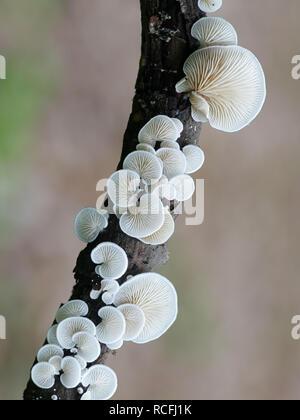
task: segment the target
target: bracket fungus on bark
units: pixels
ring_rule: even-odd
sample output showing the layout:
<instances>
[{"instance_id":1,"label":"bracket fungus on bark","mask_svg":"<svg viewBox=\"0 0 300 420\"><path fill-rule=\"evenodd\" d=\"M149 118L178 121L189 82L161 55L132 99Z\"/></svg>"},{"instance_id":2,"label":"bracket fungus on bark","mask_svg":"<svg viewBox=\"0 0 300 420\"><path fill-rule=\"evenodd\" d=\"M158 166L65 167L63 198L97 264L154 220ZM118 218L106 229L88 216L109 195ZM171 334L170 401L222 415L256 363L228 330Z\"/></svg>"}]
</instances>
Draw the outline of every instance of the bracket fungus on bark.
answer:
<instances>
[{"instance_id":1,"label":"bracket fungus on bark","mask_svg":"<svg viewBox=\"0 0 300 420\"><path fill-rule=\"evenodd\" d=\"M190 93L193 111L193 118L197 121L203 121L200 115L205 115L213 128L227 132L234 132L240 130L251 123L261 111L266 95L265 79L263 70L257 58L248 50L239 46L233 46L219 47L215 46L198 50L188 57L184 65L185 77L175 86L178 93Z\"/></svg>"},{"instance_id":2,"label":"bracket fungus on bark","mask_svg":"<svg viewBox=\"0 0 300 420\"><path fill-rule=\"evenodd\" d=\"M82 400L108 400L113 396L116 391L118 383L116 374L112 369L106 366L103 365L93 366L87 371L82 380L82 385L89 390L83 395Z\"/></svg>"},{"instance_id":3,"label":"bracket fungus on bark","mask_svg":"<svg viewBox=\"0 0 300 420\"><path fill-rule=\"evenodd\" d=\"M50 389L54 386L55 382L55 377L56 371L54 366L47 362L40 362L33 366L32 370L31 371L31 378L33 382L38 388L45 389Z\"/></svg>"},{"instance_id":4,"label":"bracket fungus on bark","mask_svg":"<svg viewBox=\"0 0 300 420\"><path fill-rule=\"evenodd\" d=\"M162 160L163 164L163 174L169 179L173 177L184 173L186 168L186 159L183 153L179 150L172 149L168 148L160 148L157 152L157 156Z\"/></svg>"},{"instance_id":5,"label":"bracket fungus on bark","mask_svg":"<svg viewBox=\"0 0 300 420\"><path fill-rule=\"evenodd\" d=\"M60 377L60 380L62 384L65 388L70 389L74 388L78 386L81 380L81 367L78 361L73 357L68 356L62 359L61 367L62 373Z\"/></svg>"},{"instance_id":6,"label":"bracket fungus on bark","mask_svg":"<svg viewBox=\"0 0 300 420\"><path fill-rule=\"evenodd\" d=\"M166 332L176 319L178 310L177 301L177 294L175 289L171 282L161 275L154 273L144 273L136 276L124 283L120 288L115 298L114 303L117 307L124 304L132 304L136 305L143 310L145 317L145 324L143 329L137 338L131 341L141 344L149 342L158 338Z\"/></svg>"},{"instance_id":7,"label":"bracket fungus on bark","mask_svg":"<svg viewBox=\"0 0 300 420\"><path fill-rule=\"evenodd\" d=\"M81 210L78 214L75 219L74 225L74 229L77 236L82 242L89 243L94 241L98 236L108 225L108 220L105 215L94 208L89 207Z\"/></svg>"},{"instance_id":8,"label":"bracket fungus on bark","mask_svg":"<svg viewBox=\"0 0 300 420\"><path fill-rule=\"evenodd\" d=\"M123 164L123 168L137 173L144 182L149 185L150 184L161 178L162 174L162 170L160 162L154 154L150 152L144 151L134 151L128 155L125 159Z\"/></svg>"},{"instance_id":9,"label":"bracket fungus on bark","mask_svg":"<svg viewBox=\"0 0 300 420\"><path fill-rule=\"evenodd\" d=\"M101 321L96 329L96 336L100 343L109 344L115 343L120 340L121 340L123 336L125 331L126 325L125 319L122 313L116 308L112 306L105 306L99 310L98 314L101 319Z\"/></svg>"},{"instance_id":10,"label":"bracket fungus on bark","mask_svg":"<svg viewBox=\"0 0 300 420\"><path fill-rule=\"evenodd\" d=\"M68 318L77 317L83 317L87 315L89 310L88 306L84 301L80 300L72 300L63 305L58 311L56 315L56 320L58 324L62 321Z\"/></svg>"},{"instance_id":11,"label":"bracket fungus on bark","mask_svg":"<svg viewBox=\"0 0 300 420\"><path fill-rule=\"evenodd\" d=\"M205 157L204 153L200 147L193 145L187 145L182 150L186 158L186 162L187 162L185 173L187 174L191 174L196 172L203 166L205 159Z\"/></svg>"},{"instance_id":12,"label":"bracket fungus on bark","mask_svg":"<svg viewBox=\"0 0 300 420\"><path fill-rule=\"evenodd\" d=\"M161 228L157 231L148 237L140 238L141 241L146 244L155 246L163 244L167 242L171 237L174 233L175 229L175 223L173 218L169 211L165 209L165 215L164 222Z\"/></svg>"},{"instance_id":13,"label":"bracket fungus on bark","mask_svg":"<svg viewBox=\"0 0 300 420\"><path fill-rule=\"evenodd\" d=\"M81 317L71 317L73 318L68 318L59 323L57 330L57 338L59 343L63 349L72 349L75 345L73 338L75 334L81 332L85 332L93 336L97 335L96 334L96 328L93 322L87 318Z\"/></svg>"},{"instance_id":14,"label":"bracket fungus on bark","mask_svg":"<svg viewBox=\"0 0 300 420\"><path fill-rule=\"evenodd\" d=\"M177 119L173 119L167 116L163 115L158 115L150 120L140 131L138 137L138 141L141 143L145 143L149 144L155 148L156 142L169 141L176 141L180 136L182 129L181 122Z\"/></svg>"},{"instance_id":15,"label":"bracket fungus on bark","mask_svg":"<svg viewBox=\"0 0 300 420\"><path fill-rule=\"evenodd\" d=\"M140 183L140 176L134 171L122 169L112 174L108 180L107 185L107 192L110 199L115 206L126 208L135 204L137 199Z\"/></svg>"},{"instance_id":16,"label":"bracket fungus on bark","mask_svg":"<svg viewBox=\"0 0 300 420\"><path fill-rule=\"evenodd\" d=\"M37 361L40 362L49 362L50 359L55 356L63 357L64 353L61 347L54 345L49 344L44 346L38 351L37 357Z\"/></svg>"},{"instance_id":17,"label":"bracket fungus on bark","mask_svg":"<svg viewBox=\"0 0 300 420\"><path fill-rule=\"evenodd\" d=\"M222 0L199 0L198 3L199 8L204 12L207 13L213 13L219 10L222 6Z\"/></svg>"},{"instance_id":18,"label":"bracket fungus on bark","mask_svg":"<svg viewBox=\"0 0 300 420\"><path fill-rule=\"evenodd\" d=\"M101 353L101 347L97 339L93 336L85 332L80 332L75 334L72 338L73 343L75 344L76 352L75 354L88 363L92 363L98 359Z\"/></svg>"},{"instance_id":19,"label":"bracket fungus on bark","mask_svg":"<svg viewBox=\"0 0 300 420\"><path fill-rule=\"evenodd\" d=\"M57 339L57 329L58 325L56 324L51 327L50 328L47 333L47 340L48 344L54 344L59 346L59 343Z\"/></svg>"},{"instance_id":20,"label":"bracket fungus on bark","mask_svg":"<svg viewBox=\"0 0 300 420\"><path fill-rule=\"evenodd\" d=\"M114 243L110 242L103 242L98 245L91 253L91 258L94 263L98 265L97 274L106 279L117 279L123 276L127 270L128 264L128 260L127 256L125 252L121 247Z\"/></svg>"},{"instance_id":21,"label":"bracket fungus on bark","mask_svg":"<svg viewBox=\"0 0 300 420\"><path fill-rule=\"evenodd\" d=\"M196 22L193 26L191 32L192 36L199 41L201 48L212 46L224 46L237 45L238 41L237 33L233 25L224 19L220 17L204 17Z\"/></svg>"}]
</instances>

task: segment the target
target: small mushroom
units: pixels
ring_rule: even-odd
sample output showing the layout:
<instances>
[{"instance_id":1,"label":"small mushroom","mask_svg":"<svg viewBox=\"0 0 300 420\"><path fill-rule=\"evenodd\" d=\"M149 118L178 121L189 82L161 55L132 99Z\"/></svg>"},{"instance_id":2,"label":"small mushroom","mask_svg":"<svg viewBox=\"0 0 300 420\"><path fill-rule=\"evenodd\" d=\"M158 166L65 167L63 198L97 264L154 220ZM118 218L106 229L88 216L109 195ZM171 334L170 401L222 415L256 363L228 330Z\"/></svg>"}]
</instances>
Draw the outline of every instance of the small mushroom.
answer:
<instances>
[{"instance_id":1,"label":"small mushroom","mask_svg":"<svg viewBox=\"0 0 300 420\"><path fill-rule=\"evenodd\" d=\"M126 326L125 319L123 315L119 310L112 306L105 306L99 310L98 314L101 319L100 323L96 329L96 336L100 343L109 344L114 343L122 339L125 331Z\"/></svg>"},{"instance_id":2,"label":"small mushroom","mask_svg":"<svg viewBox=\"0 0 300 420\"><path fill-rule=\"evenodd\" d=\"M70 389L77 387L80 383L81 379L81 367L78 361L73 357L67 356L62 361L62 363L61 368L63 373L60 377L60 380L62 384L65 388Z\"/></svg>"},{"instance_id":3,"label":"small mushroom","mask_svg":"<svg viewBox=\"0 0 300 420\"><path fill-rule=\"evenodd\" d=\"M185 170L186 174L190 174L195 172L199 170L203 165L205 160L205 156L204 153L200 147L193 145L188 145L183 148L183 152L186 158L187 165Z\"/></svg>"},{"instance_id":4,"label":"small mushroom","mask_svg":"<svg viewBox=\"0 0 300 420\"><path fill-rule=\"evenodd\" d=\"M93 336L87 333L83 332L75 333L72 339L73 343L75 344L76 352L75 354L86 361L87 363L91 363L98 359L101 353L101 348L99 343L97 339Z\"/></svg>"},{"instance_id":5,"label":"small mushroom","mask_svg":"<svg viewBox=\"0 0 300 420\"><path fill-rule=\"evenodd\" d=\"M122 215L120 219L120 227L123 232L129 236L136 238L144 237L150 235L159 229L163 224L164 220L164 216L163 205L161 201L157 195L153 194L144 194L141 198L138 206L130 208L127 213Z\"/></svg>"},{"instance_id":6,"label":"small mushroom","mask_svg":"<svg viewBox=\"0 0 300 420\"><path fill-rule=\"evenodd\" d=\"M237 33L233 26L229 22L222 18L218 17L204 17L199 20L193 25L192 30L192 36L200 42L201 48L212 46L222 46L237 45L238 41Z\"/></svg>"},{"instance_id":7,"label":"small mushroom","mask_svg":"<svg viewBox=\"0 0 300 420\"><path fill-rule=\"evenodd\" d=\"M145 343L156 339L166 332L176 319L178 310L177 305L177 294L175 289L171 282L161 275L154 273L144 273L134 277L130 280L124 283L120 288L115 298L114 303L117 307L124 304L132 304L136 305L143 310L145 317L145 325L142 331L137 338L132 341L136 343Z\"/></svg>"},{"instance_id":8,"label":"small mushroom","mask_svg":"<svg viewBox=\"0 0 300 420\"><path fill-rule=\"evenodd\" d=\"M94 249L91 254L91 258L94 263L98 265L97 270L97 274L106 279L117 279L122 277L125 273L128 267L128 260L127 256L125 252L121 247L114 243L110 242L103 242Z\"/></svg>"},{"instance_id":9,"label":"small mushroom","mask_svg":"<svg viewBox=\"0 0 300 420\"><path fill-rule=\"evenodd\" d=\"M116 294L120 287L118 282L114 280L108 280L104 279L106 280L102 280L101 285L101 291L104 292L102 296L102 301L107 305L111 305L113 302L115 294Z\"/></svg>"},{"instance_id":10,"label":"small mushroom","mask_svg":"<svg viewBox=\"0 0 300 420\"><path fill-rule=\"evenodd\" d=\"M96 400L108 400L113 396L116 391L118 383L116 374L112 369L106 366L102 365L97 365L91 367L84 376L82 380L82 385L88 389L87 393L84 394L82 398L83 400L87 399ZM85 395L88 394L88 396Z\"/></svg>"},{"instance_id":11,"label":"small mushroom","mask_svg":"<svg viewBox=\"0 0 300 420\"><path fill-rule=\"evenodd\" d=\"M39 350L39 351L37 355L37 361L40 362L49 362L50 359L55 356L59 356L62 358L64 354L62 348L56 345L53 345L49 344L44 346Z\"/></svg>"},{"instance_id":12,"label":"small mushroom","mask_svg":"<svg viewBox=\"0 0 300 420\"><path fill-rule=\"evenodd\" d=\"M79 317L71 317L73 318L68 318L64 320L58 325L57 332L57 338L62 348L67 349L71 349L76 346L74 342L73 343L73 338L75 334L81 332L85 332L93 336L97 335L96 334L96 328L93 322L87 318Z\"/></svg>"},{"instance_id":13,"label":"small mushroom","mask_svg":"<svg viewBox=\"0 0 300 420\"><path fill-rule=\"evenodd\" d=\"M99 233L103 231L108 225L108 219L100 212L94 208L89 207L81 210L76 217L74 225L74 229L77 236L82 242L89 243L94 241L98 237Z\"/></svg>"},{"instance_id":14,"label":"small mushroom","mask_svg":"<svg viewBox=\"0 0 300 420\"><path fill-rule=\"evenodd\" d=\"M145 183L149 185L159 179L162 175L162 170L161 165L155 154L145 151L136 151L129 154L125 159L122 167L126 170L130 170L136 172Z\"/></svg>"},{"instance_id":15,"label":"small mushroom","mask_svg":"<svg viewBox=\"0 0 300 420\"><path fill-rule=\"evenodd\" d=\"M126 325L125 332L123 338L124 341L131 341L139 336L145 325L145 316L143 310L136 305L132 304L125 304L118 306L118 310L122 313L125 319Z\"/></svg>"},{"instance_id":16,"label":"small mushroom","mask_svg":"<svg viewBox=\"0 0 300 420\"><path fill-rule=\"evenodd\" d=\"M156 152L154 148L154 147L149 144L145 143L139 143L136 148L136 150L140 151L144 151L154 154L156 154Z\"/></svg>"},{"instance_id":17,"label":"small mushroom","mask_svg":"<svg viewBox=\"0 0 300 420\"><path fill-rule=\"evenodd\" d=\"M216 46L198 50L188 57L184 65L185 78L176 85L177 93L189 92L192 106L192 115L195 121L202 121L207 118L211 126L219 130L227 132L234 132L240 130L251 123L261 111L266 95L265 79L263 70L257 58L248 50L239 46L216 47Z\"/></svg>"},{"instance_id":18,"label":"small mushroom","mask_svg":"<svg viewBox=\"0 0 300 420\"><path fill-rule=\"evenodd\" d=\"M169 179L173 177L184 173L186 168L186 159L183 153L179 150L172 149L168 148L162 148L157 151L157 156L162 160L163 164L163 174Z\"/></svg>"},{"instance_id":19,"label":"small mushroom","mask_svg":"<svg viewBox=\"0 0 300 420\"><path fill-rule=\"evenodd\" d=\"M141 130L139 134L138 139L140 143L146 143L152 145L154 148L157 141L162 141L166 140L175 141L179 138L180 134L179 129L180 131L179 124L167 116L162 115L158 115L150 120Z\"/></svg>"},{"instance_id":20,"label":"small mushroom","mask_svg":"<svg viewBox=\"0 0 300 420\"><path fill-rule=\"evenodd\" d=\"M93 300L97 300L99 297L101 293L101 291L100 290L92 289L90 293L90 299Z\"/></svg>"},{"instance_id":21,"label":"small mushroom","mask_svg":"<svg viewBox=\"0 0 300 420\"><path fill-rule=\"evenodd\" d=\"M180 150L180 147L178 142L170 141L166 140L166 141L161 142L161 148L168 148L178 150Z\"/></svg>"},{"instance_id":22,"label":"small mushroom","mask_svg":"<svg viewBox=\"0 0 300 420\"><path fill-rule=\"evenodd\" d=\"M47 333L47 342L50 344L58 345L59 347L59 341L58 343L56 332L57 334L57 329L58 325L56 324L51 327L50 328Z\"/></svg>"},{"instance_id":23,"label":"small mushroom","mask_svg":"<svg viewBox=\"0 0 300 420\"><path fill-rule=\"evenodd\" d=\"M54 366L47 362L40 362L33 366L32 370L31 371L31 378L33 382L38 388L45 389L50 389L54 386L55 382L55 376L56 372Z\"/></svg>"},{"instance_id":24,"label":"small mushroom","mask_svg":"<svg viewBox=\"0 0 300 420\"><path fill-rule=\"evenodd\" d=\"M198 3L199 8L204 12L207 13L213 13L220 9L222 6L222 0L199 0Z\"/></svg>"},{"instance_id":25,"label":"small mushroom","mask_svg":"<svg viewBox=\"0 0 300 420\"><path fill-rule=\"evenodd\" d=\"M80 300L73 300L68 302L59 309L56 315L56 319L57 323L59 323L64 320L68 318L85 316L87 315L89 310L88 306L84 301Z\"/></svg>"},{"instance_id":26,"label":"small mushroom","mask_svg":"<svg viewBox=\"0 0 300 420\"><path fill-rule=\"evenodd\" d=\"M170 180L170 184L174 186L176 190L176 200L180 202L183 202L189 200L193 195L195 191L195 184L193 179L189 175L183 174L185 175L179 175L175 177Z\"/></svg>"},{"instance_id":27,"label":"small mushroom","mask_svg":"<svg viewBox=\"0 0 300 420\"><path fill-rule=\"evenodd\" d=\"M129 170L119 170L111 175L107 183L107 192L109 197L113 204L118 206L126 208L136 203L139 190L140 180L140 176L136 172Z\"/></svg>"},{"instance_id":28,"label":"small mushroom","mask_svg":"<svg viewBox=\"0 0 300 420\"><path fill-rule=\"evenodd\" d=\"M165 210L165 217L164 222L162 226L158 231L147 237L142 238L140 239L143 243L155 246L163 244L167 242L171 237L174 233L175 229L175 225L174 220L172 216L168 210Z\"/></svg>"}]
</instances>

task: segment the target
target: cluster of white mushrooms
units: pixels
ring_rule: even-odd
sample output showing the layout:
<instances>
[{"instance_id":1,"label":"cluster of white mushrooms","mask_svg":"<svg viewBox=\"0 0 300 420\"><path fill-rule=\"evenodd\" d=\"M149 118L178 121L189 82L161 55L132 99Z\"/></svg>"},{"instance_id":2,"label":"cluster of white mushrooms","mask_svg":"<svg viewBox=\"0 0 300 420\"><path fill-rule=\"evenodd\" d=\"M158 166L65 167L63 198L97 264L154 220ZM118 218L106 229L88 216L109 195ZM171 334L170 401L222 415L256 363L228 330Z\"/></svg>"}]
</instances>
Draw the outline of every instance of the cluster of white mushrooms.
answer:
<instances>
[{"instance_id":1,"label":"cluster of white mushrooms","mask_svg":"<svg viewBox=\"0 0 300 420\"><path fill-rule=\"evenodd\" d=\"M90 300L99 303L99 322L95 324L89 318L90 309L87 303L81 300L70 301L59 309L56 316L56 322L49 330L47 336L48 344L41 348L37 356L37 363L32 370L32 380L41 389L54 389L52 399L58 399L55 388L57 379L67 389L76 388L82 400L107 400L116 392L117 378L113 370L103 365L95 365L101 356L101 344L112 350L120 349L124 342L145 343L159 338L175 321L177 314L177 294L171 282L157 273L147 273L127 277L121 287L118 280L124 277L128 269L128 259L124 250L117 244L110 242L102 242L91 251L91 259L95 266L95 273L102 280L90 289ZM121 230L127 235L149 245L159 245L167 242L174 232L174 220L170 210L170 203L186 201L192 197L195 187L191 174L199 170L204 162L204 153L197 145L190 145L180 148L178 141L184 128L180 120L163 115L158 115L150 120L139 132L137 149L125 158L122 169L112 174L107 183L108 208L99 210L91 207L83 209L75 218L75 233L82 242L93 243L100 233L107 228L111 211L118 219ZM204 17L194 24L191 35L199 41L199 49L188 58L184 66L185 77L176 86L177 93L188 93L191 105L193 119L198 122L209 122L212 127L229 132L240 130L254 119L262 107L266 95L264 73L256 57L246 49L237 46L237 35L233 26L222 18L214 17ZM199 0L199 7L206 13L214 12L222 6L222 0Z\"/></svg>"},{"instance_id":2,"label":"cluster of white mushrooms","mask_svg":"<svg viewBox=\"0 0 300 420\"><path fill-rule=\"evenodd\" d=\"M131 277L121 286L116 280L124 275L127 269L128 261L124 250L114 243L101 243L91 252L91 259L97 265L99 276L103 277L100 290L91 290L90 298L94 300L101 298L105 305L99 302L99 323L96 324L89 319L89 307L87 303L81 300L72 300L61 307L56 314L56 322L49 330L47 336L47 344L40 349L37 356L37 363L33 368L31 374L32 381L41 389L53 389L53 400L58 399L55 390L56 378L67 389L76 388L81 400L105 400L111 398L117 388L117 376L111 368L103 365L88 366L98 361L101 355L101 344L105 344L109 349L114 350L121 348L124 342L146 343L160 337L173 323L177 316L177 296L174 286L164 277L155 273L146 273Z\"/></svg>"}]
</instances>

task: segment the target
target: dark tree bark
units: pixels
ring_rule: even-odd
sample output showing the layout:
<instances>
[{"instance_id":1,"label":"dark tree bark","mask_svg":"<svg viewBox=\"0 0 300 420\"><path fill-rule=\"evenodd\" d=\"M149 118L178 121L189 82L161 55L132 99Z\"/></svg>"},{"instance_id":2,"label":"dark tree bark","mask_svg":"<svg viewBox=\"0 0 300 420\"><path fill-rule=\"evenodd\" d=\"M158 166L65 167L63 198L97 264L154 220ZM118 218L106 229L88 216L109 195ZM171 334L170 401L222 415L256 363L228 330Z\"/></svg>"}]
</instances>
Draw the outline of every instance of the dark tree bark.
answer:
<instances>
[{"instance_id":1,"label":"dark tree bark","mask_svg":"<svg viewBox=\"0 0 300 420\"><path fill-rule=\"evenodd\" d=\"M152 117L161 114L179 118L183 123L185 128L179 141L181 146L188 144L197 144L199 139L201 126L191 119L190 105L187 95L178 95L175 90L175 85L183 76L182 68L186 58L198 47L195 41L191 36L191 27L195 21L204 16L197 6L198 0L140 0L142 16L142 52L132 112L124 138L123 147L119 168L121 168L124 158L136 148L138 132ZM101 280L95 273L95 266L92 262L90 256L91 250L100 243L106 241L111 241L118 244L126 251L129 261L128 271L119 282L123 283L128 275L134 275L144 272L152 271L161 265L166 263L168 259L167 245L155 246L148 246L133 238L127 236L121 231L117 218L111 214L108 228L100 235L94 243L88 245L79 255L74 272L76 282L70 299L81 299L88 303L90 310L88 316L95 324L99 324L98 311L102 303L90 299L90 292L93 285L97 285ZM67 390L57 380L53 390L42 390L37 388L30 379L23 396L25 400L50 400L53 394L57 395L60 400L80 400L77 389ZM102 354L97 363L105 363L110 351L102 344Z\"/></svg>"}]
</instances>

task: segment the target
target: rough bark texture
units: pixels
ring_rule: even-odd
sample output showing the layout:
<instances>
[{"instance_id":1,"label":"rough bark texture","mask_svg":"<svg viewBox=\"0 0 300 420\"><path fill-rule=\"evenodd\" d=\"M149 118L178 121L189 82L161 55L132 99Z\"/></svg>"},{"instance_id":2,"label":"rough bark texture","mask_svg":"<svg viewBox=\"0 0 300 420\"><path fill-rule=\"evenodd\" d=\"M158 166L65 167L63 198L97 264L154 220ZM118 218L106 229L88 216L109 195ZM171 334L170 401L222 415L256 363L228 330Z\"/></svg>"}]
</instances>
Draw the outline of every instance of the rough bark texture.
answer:
<instances>
[{"instance_id":1,"label":"rough bark texture","mask_svg":"<svg viewBox=\"0 0 300 420\"><path fill-rule=\"evenodd\" d=\"M197 45L194 39L190 36L191 27L195 21L204 16L197 6L198 0L140 0L142 16L142 52L132 112L124 138L123 147L119 169L125 157L136 148L138 132L153 116L161 114L179 118L183 123L185 128L179 141L181 146L198 143L201 127L191 119L190 106L187 95L178 95L175 90L175 85L183 76L182 68L185 60L195 49ZM106 241L111 241L118 244L126 251L129 261L128 271L119 282L125 282L127 276L155 270L159 266L166 263L168 259L167 245L154 247L146 245L135 239L128 237L120 230L118 219L114 216L110 216L108 228L100 235L94 243L88 245L79 255L74 272L76 282L70 299L82 299L88 303L90 310L88 316L95 324L99 323L98 311L102 304L98 301L91 301L90 296L91 286L97 287L101 280L95 273L95 265L91 262L90 254L93 248L100 243ZM79 400L80 396L76 389L66 390L57 378L55 386L50 390L42 390L37 388L30 379L23 396L25 400L50 400L54 393L60 400ZM108 357L109 351L106 346L102 344L102 354L97 363L104 363Z\"/></svg>"}]
</instances>

